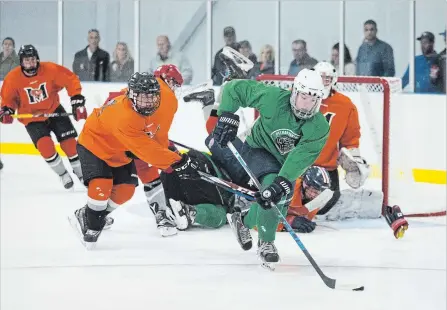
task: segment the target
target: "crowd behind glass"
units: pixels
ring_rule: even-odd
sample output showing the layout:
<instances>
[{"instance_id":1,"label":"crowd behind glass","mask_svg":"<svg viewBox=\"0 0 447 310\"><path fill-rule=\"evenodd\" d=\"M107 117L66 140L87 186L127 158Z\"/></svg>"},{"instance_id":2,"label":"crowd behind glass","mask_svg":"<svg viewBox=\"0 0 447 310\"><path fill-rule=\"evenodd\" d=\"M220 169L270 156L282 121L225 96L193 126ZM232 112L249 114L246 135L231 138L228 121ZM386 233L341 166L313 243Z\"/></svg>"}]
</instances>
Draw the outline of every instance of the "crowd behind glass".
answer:
<instances>
[{"instance_id":1,"label":"crowd behind glass","mask_svg":"<svg viewBox=\"0 0 447 310\"><path fill-rule=\"evenodd\" d=\"M87 35L87 46L75 53L71 69L80 77L81 81L126 82L134 71L134 61L128 46L127 42L117 42L111 57L109 52L100 48L100 29L90 29ZM364 40L358 48L355 58L348 47L344 45L344 75L350 75L392 77L396 76L392 44L380 40L377 35L377 23L370 19L363 23ZM439 53L434 50L435 36L432 32L426 31L416 38L420 43L421 54L414 58L415 77L414 91L418 93L446 93L446 48ZM262 74L275 74L275 50L271 44L264 44L257 55L253 51L249 40L238 41L235 27L230 26L223 28L223 38L225 45L234 48L247 57L256 65L249 73L249 78L253 79ZM172 50L168 35L159 35L156 39L157 53L150 61L150 67L141 69L152 72L161 64L174 64L180 69L186 85L190 85L193 78L194 71L187 57L183 53ZM288 71L288 75L296 75L304 68L311 68L319 61L312 56L312 49L303 39L296 39L291 44L291 59ZM2 41L2 51L0 55L0 80L2 80L10 70L19 65L19 61L16 50L17 46L13 37L5 37ZM211 74L214 85L221 85L227 70L218 56L222 49L215 54ZM338 42L331 46L331 57L330 61L339 71L339 60L340 46ZM409 81L409 66L402 77L402 87L408 86ZM441 39L446 43L446 30L438 34ZM32 44L35 42L16 42L20 44Z\"/></svg>"}]
</instances>

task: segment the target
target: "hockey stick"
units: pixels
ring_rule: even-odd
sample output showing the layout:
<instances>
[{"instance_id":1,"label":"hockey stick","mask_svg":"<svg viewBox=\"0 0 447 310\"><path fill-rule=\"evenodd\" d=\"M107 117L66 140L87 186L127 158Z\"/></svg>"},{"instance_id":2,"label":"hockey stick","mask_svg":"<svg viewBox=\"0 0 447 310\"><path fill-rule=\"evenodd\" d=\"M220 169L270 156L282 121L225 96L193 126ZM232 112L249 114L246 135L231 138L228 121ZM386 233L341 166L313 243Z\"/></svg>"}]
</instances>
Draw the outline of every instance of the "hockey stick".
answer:
<instances>
[{"instance_id":1,"label":"hockey stick","mask_svg":"<svg viewBox=\"0 0 447 310\"><path fill-rule=\"evenodd\" d=\"M213 176L201 171L198 171L201 177L201 179L219 187L227 191L242 197L250 201L254 201L255 197L254 199L255 192L248 189L240 186L236 184Z\"/></svg>"},{"instance_id":2,"label":"hockey stick","mask_svg":"<svg viewBox=\"0 0 447 310\"><path fill-rule=\"evenodd\" d=\"M14 118L20 118L20 119L46 117L46 118L61 117L71 116L74 114L72 113L44 113L40 114L20 114L10 115Z\"/></svg>"},{"instance_id":3,"label":"hockey stick","mask_svg":"<svg viewBox=\"0 0 447 310\"><path fill-rule=\"evenodd\" d=\"M355 291L364 291L364 286L357 287L353 287L349 285L336 285L336 279L333 279L326 276L318 265L313 258L292 228L276 205L272 203L272 207L274 207L285 227L288 233L290 234L311 264L325 284L330 288L335 289L347 289ZM232 143L233 142L228 142L228 146L235 157L253 181L257 188L261 190L261 184L246 163Z\"/></svg>"}]
</instances>

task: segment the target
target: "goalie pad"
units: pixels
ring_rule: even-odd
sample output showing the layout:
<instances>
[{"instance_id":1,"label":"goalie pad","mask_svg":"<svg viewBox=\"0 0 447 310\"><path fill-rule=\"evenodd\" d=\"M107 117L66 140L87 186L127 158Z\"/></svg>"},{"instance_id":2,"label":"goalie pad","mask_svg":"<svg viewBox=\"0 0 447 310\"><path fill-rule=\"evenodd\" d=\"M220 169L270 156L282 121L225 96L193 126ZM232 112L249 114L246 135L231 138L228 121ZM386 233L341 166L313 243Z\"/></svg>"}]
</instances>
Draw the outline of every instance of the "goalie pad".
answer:
<instances>
[{"instance_id":1,"label":"goalie pad","mask_svg":"<svg viewBox=\"0 0 447 310\"><path fill-rule=\"evenodd\" d=\"M367 163L365 159L360 156L360 152L358 148L348 149L343 147L340 152L340 157L339 155L338 161L341 166L346 172L345 180L348 185L353 188L356 189L363 186L370 173L370 167Z\"/></svg>"},{"instance_id":2,"label":"goalie pad","mask_svg":"<svg viewBox=\"0 0 447 310\"><path fill-rule=\"evenodd\" d=\"M372 191L364 189L352 190L354 189L346 189L341 191L341 194L339 199L333 207L324 215L317 215L317 220L322 220L333 221L354 218L369 219L380 218L382 212L383 194L381 191Z\"/></svg>"}]
</instances>

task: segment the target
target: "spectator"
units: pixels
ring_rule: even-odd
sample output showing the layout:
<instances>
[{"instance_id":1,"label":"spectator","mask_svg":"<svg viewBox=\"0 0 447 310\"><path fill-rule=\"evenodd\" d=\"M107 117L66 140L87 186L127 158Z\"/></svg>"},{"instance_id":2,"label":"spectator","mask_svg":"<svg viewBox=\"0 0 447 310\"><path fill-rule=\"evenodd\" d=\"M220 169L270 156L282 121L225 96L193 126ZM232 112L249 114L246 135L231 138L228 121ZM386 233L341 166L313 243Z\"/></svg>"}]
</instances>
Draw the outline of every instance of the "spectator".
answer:
<instances>
[{"instance_id":1,"label":"spectator","mask_svg":"<svg viewBox=\"0 0 447 310\"><path fill-rule=\"evenodd\" d=\"M16 52L15 51L15 43L14 39L10 37L6 37L2 42L2 50L3 50L0 54L0 80L3 80L7 73L17 66L20 65L20 61L18 56Z\"/></svg>"},{"instance_id":2,"label":"spectator","mask_svg":"<svg viewBox=\"0 0 447 310\"><path fill-rule=\"evenodd\" d=\"M158 50L156 57L151 60L150 65L148 72L152 73L160 66L166 64L172 64L176 66L180 71L183 77L185 86L191 83L193 76L193 71L191 66L188 60L182 53L178 52L173 52L171 48L171 44L168 37L164 35L157 36L156 42Z\"/></svg>"},{"instance_id":3,"label":"spectator","mask_svg":"<svg viewBox=\"0 0 447 310\"><path fill-rule=\"evenodd\" d=\"M435 38L433 33L426 31L428 32L423 32L421 36L416 39L421 42L421 49L422 55L416 56L414 60L415 70L415 86L414 91L417 93L429 93L436 92L436 90L430 79L430 73L432 66L434 62L437 57L437 54L434 50L434 46ZM408 85L409 81L409 68L408 66L402 79L402 88L404 88Z\"/></svg>"},{"instance_id":4,"label":"spectator","mask_svg":"<svg viewBox=\"0 0 447 310\"><path fill-rule=\"evenodd\" d=\"M378 76L391 77L395 75L395 69L393 51L392 47L385 42L378 39L377 36L377 25L375 21L371 20L367 20L364 24L364 32L365 38L363 43L359 48L356 61L356 74L360 76Z\"/></svg>"},{"instance_id":5,"label":"spectator","mask_svg":"<svg viewBox=\"0 0 447 310\"><path fill-rule=\"evenodd\" d=\"M213 81L213 85L222 85L224 76L225 78L227 68L219 57L219 54L223 51L222 47L215 55L214 60L214 64L212 68L212 74L211 74ZM230 26L224 28L224 36L225 46L229 46L237 51L239 50L239 45L236 41L236 33L234 28Z\"/></svg>"},{"instance_id":6,"label":"spectator","mask_svg":"<svg viewBox=\"0 0 447 310\"><path fill-rule=\"evenodd\" d=\"M294 58L290 64L289 68L288 75L296 76L301 70L305 68L310 69L314 67L318 62L315 58L310 57L307 52L307 43L303 40L296 40L292 42L292 50Z\"/></svg>"},{"instance_id":7,"label":"spectator","mask_svg":"<svg viewBox=\"0 0 447 310\"><path fill-rule=\"evenodd\" d=\"M262 74L274 74L275 72L275 59L274 50L272 46L268 44L265 44L261 49L260 53L259 62L255 64L254 68L251 71L250 78L252 79L256 79L256 77Z\"/></svg>"},{"instance_id":8,"label":"spectator","mask_svg":"<svg viewBox=\"0 0 447 310\"><path fill-rule=\"evenodd\" d=\"M126 43L122 42L118 42L114 51L113 56L113 61L110 66L110 82L127 82L128 80L134 72L134 61L131 56L130 52Z\"/></svg>"},{"instance_id":9,"label":"spectator","mask_svg":"<svg viewBox=\"0 0 447 310\"><path fill-rule=\"evenodd\" d=\"M257 63L257 58L255 54L253 53L252 52L252 48L250 43L246 40L239 42L239 52L250 60L255 64Z\"/></svg>"},{"instance_id":10,"label":"spectator","mask_svg":"<svg viewBox=\"0 0 447 310\"><path fill-rule=\"evenodd\" d=\"M339 71L339 43L337 43L332 47L331 60L331 64L335 67L339 74L340 75L354 76L356 72L356 67L352 60L350 52L346 45L344 45L344 72Z\"/></svg>"},{"instance_id":11,"label":"spectator","mask_svg":"<svg viewBox=\"0 0 447 310\"><path fill-rule=\"evenodd\" d=\"M108 52L99 48L100 34L97 29L92 29L88 31L88 45L82 50L77 52L74 57L73 68L73 72L78 75L81 81L109 81L109 70L110 56Z\"/></svg>"},{"instance_id":12,"label":"spectator","mask_svg":"<svg viewBox=\"0 0 447 310\"><path fill-rule=\"evenodd\" d=\"M430 74L431 81L435 88L437 92L447 93L446 92L446 47L442 52L438 54L433 64L431 69ZM444 41L447 47L446 32L445 30L444 32L439 34L444 37Z\"/></svg>"}]
</instances>

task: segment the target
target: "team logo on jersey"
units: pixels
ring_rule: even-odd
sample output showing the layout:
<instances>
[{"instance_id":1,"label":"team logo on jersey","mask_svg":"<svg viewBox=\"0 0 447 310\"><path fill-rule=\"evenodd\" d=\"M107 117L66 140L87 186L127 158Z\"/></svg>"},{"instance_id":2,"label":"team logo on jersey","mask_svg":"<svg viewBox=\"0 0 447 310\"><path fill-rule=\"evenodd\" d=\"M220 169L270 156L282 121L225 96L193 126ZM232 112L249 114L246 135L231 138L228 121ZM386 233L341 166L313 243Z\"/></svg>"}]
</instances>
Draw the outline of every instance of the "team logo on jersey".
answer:
<instances>
[{"instance_id":1,"label":"team logo on jersey","mask_svg":"<svg viewBox=\"0 0 447 310\"><path fill-rule=\"evenodd\" d=\"M301 135L297 134L291 130L289 129L279 129L272 132L271 135L272 140L273 140L276 147L282 156L290 152L298 143L301 138Z\"/></svg>"},{"instance_id":2,"label":"team logo on jersey","mask_svg":"<svg viewBox=\"0 0 447 310\"><path fill-rule=\"evenodd\" d=\"M150 138L154 138L156 134L159 130L160 129L160 125L157 125L156 129L151 127L155 124L152 123L150 124L145 126L145 130L144 131Z\"/></svg>"},{"instance_id":3,"label":"team logo on jersey","mask_svg":"<svg viewBox=\"0 0 447 310\"><path fill-rule=\"evenodd\" d=\"M46 82L45 82L41 84L36 88L30 87L25 87L24 89L28 95L29 103L32 104L40 103L48 98L48 92L46 86Z\"/></svg>"}]
</instances>

